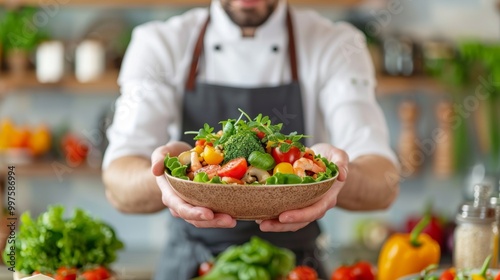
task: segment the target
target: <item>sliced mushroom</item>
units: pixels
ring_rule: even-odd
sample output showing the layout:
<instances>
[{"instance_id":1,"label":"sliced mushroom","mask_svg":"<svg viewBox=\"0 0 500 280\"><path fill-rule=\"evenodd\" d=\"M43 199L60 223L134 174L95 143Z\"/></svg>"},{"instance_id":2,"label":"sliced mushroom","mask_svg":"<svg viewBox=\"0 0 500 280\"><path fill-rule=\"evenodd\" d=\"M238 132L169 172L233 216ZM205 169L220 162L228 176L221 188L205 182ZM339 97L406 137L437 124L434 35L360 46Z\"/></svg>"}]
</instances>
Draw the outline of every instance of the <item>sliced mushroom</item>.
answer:
<instances>
[{"instance_id":1,"label":"sliced mushroom","mask_svg":"<svg viewBox=\"0 0 500 280\"><path fill-rule=\"evenodd\" d=\"M191 152L189 151L185 151L180 154L179 154L178 158L180 163L184 165L187 165L191 163Z\"/></svg>"},{"instance_id":2,"label":"sliced mushroom","mask_svg":"<svg viewBox=\"0 0 500 280\"><path fill-rule=\"evenodd\" d=\"M245 176L241 179L245 182L249 184L253 183L256 181L262 184L266 181L266 179L270 177L269 173L265 170L251 166L247 169Z\"/></svg>"}]
</instances>

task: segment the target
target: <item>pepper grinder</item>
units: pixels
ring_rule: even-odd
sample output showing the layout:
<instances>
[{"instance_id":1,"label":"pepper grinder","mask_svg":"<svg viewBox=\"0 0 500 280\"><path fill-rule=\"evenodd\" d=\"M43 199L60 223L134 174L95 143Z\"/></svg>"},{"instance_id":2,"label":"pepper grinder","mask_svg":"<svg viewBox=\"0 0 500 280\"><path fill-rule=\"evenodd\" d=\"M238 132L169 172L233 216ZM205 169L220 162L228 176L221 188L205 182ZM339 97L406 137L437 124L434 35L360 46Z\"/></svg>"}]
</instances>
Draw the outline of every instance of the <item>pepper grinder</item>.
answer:
<instances>
[{"instance_id":1,"label":"pepper grinder","mask_svg":"<svg viewBox=\"0 0 500 280\"><path fill-rule=\"evenodd\" d=\"M416 103L411 101L404 101L399 107L399 115L401 122L401 132L399 140L398 150L399 158L401 163L403 174L410 176L416 174L420 166L423 162L424 156L419 150L417 143L418 139L417 138L416 124L419 113L419 111Z\"/></svg>"},{"instance_id":2,"label":"pepper grinder","mask_svg":"<svg viewBox=\"0 0 500 280\"><path fill-rule=\"evenodd\" d=\"M453 155L453 147L452 126L451 124L453 115L453 109L451 103L447 101L442 101L444 102L439 103L436 109L436 114L438 122L438 129L439 133L435 139L436 143L436 148L434 156L434 173L437 177L442 178L447 178L453 173L454 169L453 162L454 162Z\"/></svg>"}]
</instances>

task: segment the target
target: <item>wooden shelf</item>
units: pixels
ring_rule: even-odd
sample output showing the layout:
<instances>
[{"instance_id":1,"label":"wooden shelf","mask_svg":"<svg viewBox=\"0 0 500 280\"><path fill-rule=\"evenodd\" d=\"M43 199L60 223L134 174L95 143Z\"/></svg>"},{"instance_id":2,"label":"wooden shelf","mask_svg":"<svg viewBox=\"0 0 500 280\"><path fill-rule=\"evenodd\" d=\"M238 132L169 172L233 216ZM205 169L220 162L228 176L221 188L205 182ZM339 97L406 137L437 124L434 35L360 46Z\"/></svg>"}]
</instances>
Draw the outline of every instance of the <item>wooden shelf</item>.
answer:
<instances>
[{"instance_id":1,"label":"wooden shelf","mask_svg":"<svg viewBox=\"0 0 500 280\"><path fill-rule=\"evenodd\" d=\"M419 76L411 77L383 76L378 76L377 81L376 94L379 96L383 96L387 95L396 94L419 91L426 91L436 93L441 93L446 92L445 87L437 81L431 78L427 77L417 77Z\"/></svg>"},{"instance_id":2,"label":"wooden shelf","mask_svg":"<svg viewBox=\"0 0 500 280\"><path fill-rule=\"evenodd\" d=\"M103 94L114 95L118 96L119 90L117 83L118 71L111 71L104 74L102 78L97 81L89 83L79 83L74 76L68 76L58 83L44 84L38 82L34 73L29 73L21 79L11 76L0 76L0 96L7 95L12 92L22 90L55 90L63 92L65 94L78 94L82 95ZM385 76L379 76L377 79L377 95L382 96L394 94L399 94L407 92L423 91L438 92L445 92L446 90L440 83L433 79L426 77L407 77Z\"/></svg>"},{"instance_id":3,"label":"wooden shelf","mask_svg":"<svg viewBox=\"0 0 500 280\"><path fill-rule=\"evenodd\" d=\"M61 3L61 6L65 6L69 7L76 6L85 6L108 7L122 8L145 7L177 6L191 7L198 6L207 6L210 4L210 0L109 0L105 1L99 0L65 0L63 1L54 1L54 3ZM294 5L309 6L353 7L359 5L365 1L363 0L289 0L290 3ZM0 0L0 5L12 7L27 5L32 6L37 6L44 3L52 3L38 0Z\"/></svg>"},{"instance_id":4,"label":"wooden shelf","mask_svg":"<svg viewBox=\"0 0 500 280\"><path fill-rule=\"evenodd\" d=\"M0 96L8 94L14 91L34 89L38 90L41 89L51 89L59 91L63 91L68 94L105 94L118 95L119 89L117 82L118 75L118 71L109 71L102 76L99 80L87 83L81 83L73 76L69 75L63 78L60 82L54 83L40 83L37 79L35 73L30 72L21 77L12 76L12 75L0 76Z\"/></svg>"}]
</instances>

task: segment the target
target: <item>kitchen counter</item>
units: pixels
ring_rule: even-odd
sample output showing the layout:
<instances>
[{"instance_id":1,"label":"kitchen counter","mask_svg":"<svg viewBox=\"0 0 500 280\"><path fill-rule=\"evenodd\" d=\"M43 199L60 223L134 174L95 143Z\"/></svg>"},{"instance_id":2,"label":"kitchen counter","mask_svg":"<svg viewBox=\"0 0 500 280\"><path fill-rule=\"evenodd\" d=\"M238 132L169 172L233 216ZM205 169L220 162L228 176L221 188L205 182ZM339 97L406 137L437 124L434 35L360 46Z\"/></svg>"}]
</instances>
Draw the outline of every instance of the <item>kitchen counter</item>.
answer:
<instances>
[{"instance_id":1,"label":"kitchen counter","mask_svg":"<svg viewBox=\"0 0 500 280\"><path fill-rule=\"evenodd\" d=\"M151 279L157 263L160 257L160 252L150 251L134 251L125 251L120 253L117 261L112 265L112 269L117 273L117 279L122 280L149 280ZM9 271L5 265L0 265L0 280L13 280L13 273Z\"/></svg>"},{"instance_id":2,"label":"kitchen counter","mask_svg":"<svg viewBox=\"0 0 500 280\"><path fill-rule=\"evenodd\" d=\"M120 253L117 261L112 266L113 270L117 273L117 279L122 280L151 280L158 261L160 258L161 252L158 251L134 250L124 251ZM366 260L376 264L378 255L378 251L368 250L360 246L344 246L331 248L325 252L326 254L324 259L326 268L328 271L332 271L340 265L351 262L355 260ZM2 265L0 268L0 280L13 280L12 272L8 271L6 266ZM446 266L451 266L451 259L449 255L445 255L441 257L441 265Z\"/></svg>"},{"instance_id":3,"label":"kitchen counter","mask_svg":"<svg viewBox=\"0 0 500 280\"><path fill-rule=\"evenodd\" d=\"M132 250L128 251L121 252L118 259L116 263L112 265L112 269L116 272L119 280L151 280L158 261L160 258L161 252L157 251L136 251Z\"/></svg>"}]
</instances>

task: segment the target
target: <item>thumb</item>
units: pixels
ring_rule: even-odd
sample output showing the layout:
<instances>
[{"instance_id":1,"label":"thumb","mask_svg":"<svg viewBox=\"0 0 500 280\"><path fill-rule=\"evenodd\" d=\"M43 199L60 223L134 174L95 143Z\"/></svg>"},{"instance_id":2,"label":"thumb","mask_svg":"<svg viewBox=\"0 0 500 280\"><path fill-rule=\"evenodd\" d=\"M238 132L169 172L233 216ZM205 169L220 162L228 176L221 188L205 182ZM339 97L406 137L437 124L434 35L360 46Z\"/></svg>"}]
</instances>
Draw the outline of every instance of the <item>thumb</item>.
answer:
<instances>
[{"instance_id":1,"label":"thumb","mask_svg":"<svg viewBox=\"0 0 500 280\"><path fill-rule=\"evenodd\" d=\"M167 146L161 146L154 150L151 157L152 166L151 168L152 172L155 176L159 176L163 175L165 169L164 164L164 159L167 154L168 154L168 150L169 150Z\"/></svg>"}]
</instances>

